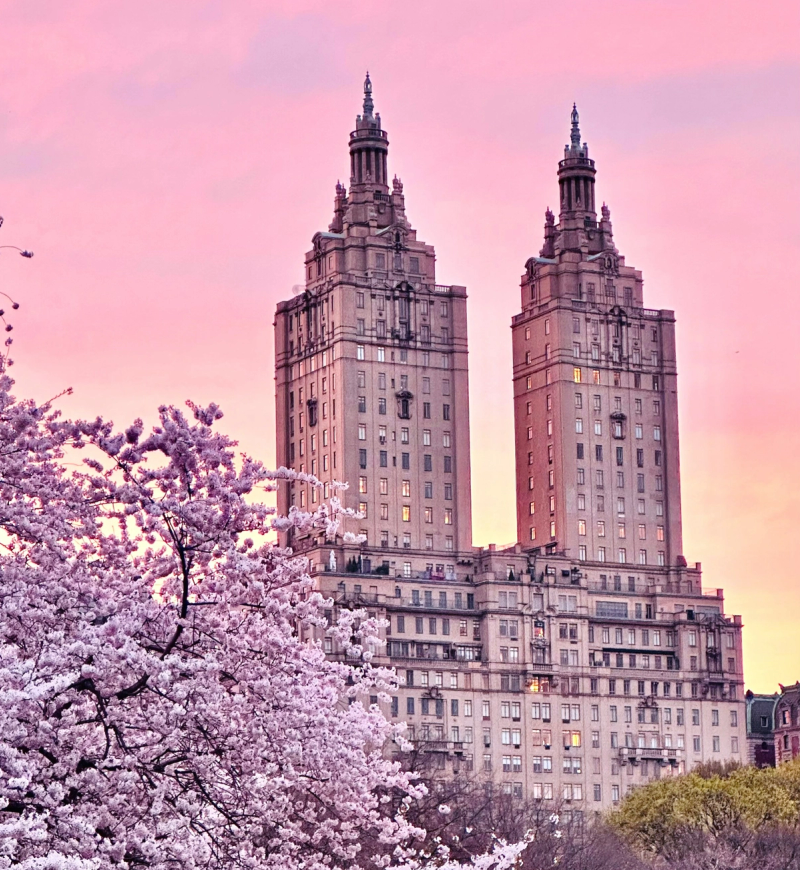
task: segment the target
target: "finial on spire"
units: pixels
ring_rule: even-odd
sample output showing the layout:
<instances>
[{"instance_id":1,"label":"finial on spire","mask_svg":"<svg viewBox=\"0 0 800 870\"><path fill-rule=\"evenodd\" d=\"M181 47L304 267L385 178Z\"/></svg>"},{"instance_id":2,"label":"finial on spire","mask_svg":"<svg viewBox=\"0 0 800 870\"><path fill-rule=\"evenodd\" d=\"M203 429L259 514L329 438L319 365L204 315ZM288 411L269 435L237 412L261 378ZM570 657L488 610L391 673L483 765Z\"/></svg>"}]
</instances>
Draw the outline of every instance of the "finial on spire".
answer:
<instances>
[{"instance_id":1,"label":"finial on spire","mask_svg":"<svg viewBox=\"0 0 800 870\"><path fill-rule=\"evenodd\" d=\"M574 102L571 117L571 146L574 148L580 148L581 141L581 137L579 125L579 115L575 104Z\"/></svg>"},{"instance_id":2,"label":"finial on spire","mask_svg":"<svg viewBox=\"0 0 800 870\"><path fill-rule=\"evenodd\" d=\"M374 104L372 98L372 84L369 76L369 72L367 70L364 86L363 114L365 118L372 118L373 116Z\"/></svg>"}]
</instances>

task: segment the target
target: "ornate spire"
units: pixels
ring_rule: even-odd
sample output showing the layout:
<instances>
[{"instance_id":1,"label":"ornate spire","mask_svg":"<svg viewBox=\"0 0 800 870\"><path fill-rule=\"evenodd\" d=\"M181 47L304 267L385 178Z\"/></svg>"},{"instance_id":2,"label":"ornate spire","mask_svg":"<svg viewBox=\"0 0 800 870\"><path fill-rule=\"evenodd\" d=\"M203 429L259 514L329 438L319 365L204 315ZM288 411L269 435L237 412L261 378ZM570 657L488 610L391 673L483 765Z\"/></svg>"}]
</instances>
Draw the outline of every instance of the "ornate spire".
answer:
<instances>
[{"instance_id":1,"label":"ornate spire","mask_svg":"<svg viewBox=\"0 0 800 870\"><path fill-rule=\"evenodd\" d=\"M575 104L574 102L571 117L571 145L574 150L580 148L581 140L581 135L579 125L579 115Z\"/></svg>"},{"instance_id":2,"label":"ornate spire","mask_svg":"<svg viewBox=\"0 0 800 870\"><path fill-rule=\"evenodd\" d=\"M365 119L373 117L374 104L372 98L372 84L367 70L364 86L363 116Z\"/></svg>"}]
</instances>

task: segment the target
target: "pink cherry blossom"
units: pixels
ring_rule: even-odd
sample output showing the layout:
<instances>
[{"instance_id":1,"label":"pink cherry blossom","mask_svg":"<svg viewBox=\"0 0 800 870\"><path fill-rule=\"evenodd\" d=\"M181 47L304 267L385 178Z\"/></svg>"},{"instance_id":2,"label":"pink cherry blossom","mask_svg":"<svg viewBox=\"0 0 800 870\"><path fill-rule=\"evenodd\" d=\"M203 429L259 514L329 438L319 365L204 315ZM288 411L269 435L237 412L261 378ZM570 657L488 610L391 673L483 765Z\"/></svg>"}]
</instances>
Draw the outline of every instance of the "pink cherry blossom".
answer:
<instances>
[{"instance_id":1,"label":"pink cherry blossom","mask_svg":"<svg viewBox=\"0 0 800 870\"><path fill-rule=\"evenodd\" d=\"M290 526L333 534L345 513L336 498L316 511L279 518L259 498L277 482L300 476L285 468L271 473L212 428L222 415L217 407L161 408L159 425L146 434L140 420L120 432L103 420L65 423L51 405L13 399L5 363L0 366L0 866L40 870L89 870L93 868L277 868L291 870L362 866L455 868L444 851L433 856L414 853L421 834L405 821L404 810L422 791L389 755L392 740L405 747L404 727L389 724L369 696L385 696L395 685L395 673L370 665L380 624L362 612L346 612L330 626L302 559L270 543L270 532ZM523 846L501 846L474 864L480 869L512 867ZM351 664L325 659L321 641L326 632L345 645Z\"/></svg>"}]
</instances>

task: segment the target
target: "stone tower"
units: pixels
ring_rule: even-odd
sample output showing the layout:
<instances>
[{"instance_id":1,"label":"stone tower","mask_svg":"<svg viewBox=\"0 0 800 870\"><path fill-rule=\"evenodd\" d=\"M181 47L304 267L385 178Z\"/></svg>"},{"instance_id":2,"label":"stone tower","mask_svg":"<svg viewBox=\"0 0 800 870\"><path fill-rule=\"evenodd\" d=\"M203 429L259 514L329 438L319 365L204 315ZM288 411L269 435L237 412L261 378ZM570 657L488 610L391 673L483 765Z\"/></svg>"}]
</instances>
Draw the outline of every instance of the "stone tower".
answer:
<instances>
[{"instance_id":1,"label":"stone tower","mask_svg":"<svg viewBox=\"0 0 800 870\"><path fill-rule=\"evenodd\" d=\"M359 530L367 539L359 558L406 572L454 573L459 554L471 554L470 456L465 287L437 285L434 249L420 240L406 217L403 184L396 176L389 182L387 134L374 107L369 75L364 83L363 109L350 136L350 188L337 183L333 219L328 230L316 233L305 259L305 289L278 307L275 320L278 463L312 474L323 482L348 481L344 504L363 513ZM312 507L320 492L303 483L281 484L278 509ZM296 548L307 548L316 542L291 540Z\"/></svg>"},{"instance_id":2,"label":"stone tower","mask_svg":"<svg viewBox=\"0 0 800 870\"><path fill-rule=\"evenodd\" d=\"M547 546L583 562L608 562L673 569L686 566L682 554L675 335L673 311L644 308L641 272L626 264L614 244L609 208L603 203L599 222L595 208L595 165L581 139L577 109L573 107L571 137L558 168L560 210L558 224L549 208L546 213L543 246L538 256L529 258L521 284L521 313L513 318L514 394L518 539L527 547Z\"/></svg>"}]
</instances>

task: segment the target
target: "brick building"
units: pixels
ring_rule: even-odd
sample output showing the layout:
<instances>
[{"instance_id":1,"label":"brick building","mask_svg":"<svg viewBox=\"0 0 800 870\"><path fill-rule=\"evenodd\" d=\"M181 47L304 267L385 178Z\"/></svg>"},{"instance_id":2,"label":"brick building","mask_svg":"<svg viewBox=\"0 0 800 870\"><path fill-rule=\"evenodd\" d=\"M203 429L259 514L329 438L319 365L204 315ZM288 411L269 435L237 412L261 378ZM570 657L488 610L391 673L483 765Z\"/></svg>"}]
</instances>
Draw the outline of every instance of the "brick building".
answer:
<instances>
[{"instance_id":1,"label":"brick building","mask_svg":"<svg viewBox=\"0 0 800 870\"><path fill-rule=\"evenodd\" d=\"M792 686L785 687L780 684L780 695L775 705L774 722L774 734L775 760L777 764L792 760L800 754L800 681Z\"/></svg>"},{"instance_id":2,"label":"brick building","mask_svg":"<svg viewBox=\"0 0 800 870\"><path fill-rule=\"evenodd\" d=\"M594 203L595 170L573 112L572 137L558 170L561 199L559 222L547 211L544 248L528 261L522 281L522 309L512 323L519 544L505 549L472 547L465 287L436 283L434 249L418 239L406 215L403 184L389 181L388 141L366 80L363 110L350 137L350 187L337 186L331 227L314 235L303 291L278 306L275 320L278 463L315 474L326 486L321 493L303 484L280 484L279 508L312 507L334 479L351 482L344 501L365 516L352 527L367 538L360 546L316 536L284 540L307 557L320 588L339 607L361 606L387 620L386 648L377 659L396 668L401 685L384 712L408 723L417 744L446 776L477 776L493 782L506 794L567 804L580 813L612 806L634 785L688 769L699 761L747 758L740 618L725 615L722 591L702 589L700 566L689 567L682 555L674 326L673 312L644 309L641 275L616 250L607 208L598 223ZM329 655L343 655L325 638Z\"/></svg>"}]
</instances>

